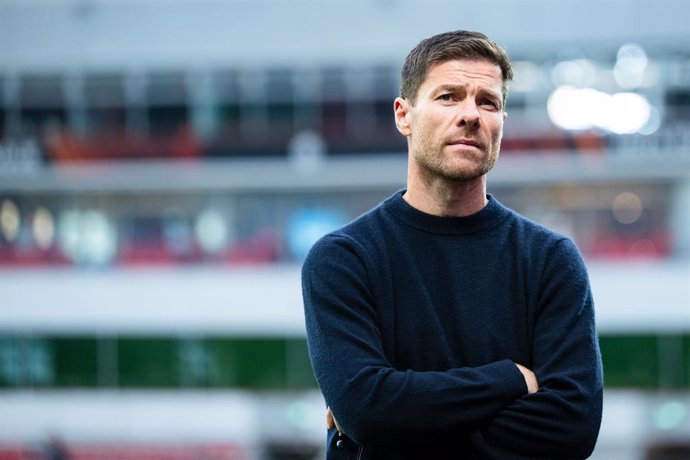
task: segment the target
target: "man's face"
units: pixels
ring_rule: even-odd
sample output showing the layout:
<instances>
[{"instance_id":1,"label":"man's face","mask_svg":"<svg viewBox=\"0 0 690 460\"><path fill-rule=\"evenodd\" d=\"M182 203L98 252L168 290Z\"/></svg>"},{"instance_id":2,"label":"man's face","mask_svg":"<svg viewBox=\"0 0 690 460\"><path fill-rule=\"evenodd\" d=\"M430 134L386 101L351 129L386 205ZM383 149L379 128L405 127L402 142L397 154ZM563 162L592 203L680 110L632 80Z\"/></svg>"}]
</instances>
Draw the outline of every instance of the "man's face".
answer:
<instances>
[{"instance_id":1,"label":"man's face","mask_svg":"<svg viewBox=\"0 0 690 460\"><path fill-rule=\"evenodd\" d=\"M416 162L416 170L430 178L440 178L452 181L469 181L482 176L492 169L498 157L505 114L502 102L502 73L499 66L487 61L465 60L452 60L433 65L429 70L426 78L418 90L415 102L399 98L395 102L396 124L401 133L407 137L411 161Z\"/></svg>"}]
</instances>

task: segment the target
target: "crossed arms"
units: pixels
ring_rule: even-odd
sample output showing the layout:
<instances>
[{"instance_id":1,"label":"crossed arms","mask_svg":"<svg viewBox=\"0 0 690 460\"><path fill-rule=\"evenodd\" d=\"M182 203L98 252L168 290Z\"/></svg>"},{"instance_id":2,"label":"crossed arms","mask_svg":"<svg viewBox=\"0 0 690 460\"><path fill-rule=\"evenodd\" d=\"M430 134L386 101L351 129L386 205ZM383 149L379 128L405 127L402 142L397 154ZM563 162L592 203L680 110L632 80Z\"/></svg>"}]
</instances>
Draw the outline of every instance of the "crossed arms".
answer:
<instances>
[{"instance_id":1,"label":"crossed arms","mask_svg":"<svg viewBox=\"0 0 690 460\"><path fill-rule=\"evenodd\" d=\"M383 352L382 338L367 279L367 271L356 251L335 241L320 243L322 247L315 248L315 258L304 266L303 283L310 353L318 383L341 431L359 443L398 443L412 438L417 442L433 441L459 435L471 437L474 449L485 457L512 456L585 458L591 453L597 437L601 416L601 364L595 337L591 294L579 254L571 243L565 240L549 262L559 269L543 288L540 314L534 330L531 370L508 359L487 363L480 366L456 368L440 372L395 369Z\"/></svg>"},{"instance_id":2,"label":"crossed arms","mask_svg":"<svg viewBox=\"0 0 690 460\"><path fill-rule=\"evenodd\" d=\"M535 374L530 370L524 366L516 364L517 367L523 375L527 389L528 394L532 394L537 392L539 388L537 380ZM328 406L326 413L326 428L329 430L335 428L341 433L346 434L344 430L340 425L333 415L332 411Z\"/></svg>"}]
</instances>

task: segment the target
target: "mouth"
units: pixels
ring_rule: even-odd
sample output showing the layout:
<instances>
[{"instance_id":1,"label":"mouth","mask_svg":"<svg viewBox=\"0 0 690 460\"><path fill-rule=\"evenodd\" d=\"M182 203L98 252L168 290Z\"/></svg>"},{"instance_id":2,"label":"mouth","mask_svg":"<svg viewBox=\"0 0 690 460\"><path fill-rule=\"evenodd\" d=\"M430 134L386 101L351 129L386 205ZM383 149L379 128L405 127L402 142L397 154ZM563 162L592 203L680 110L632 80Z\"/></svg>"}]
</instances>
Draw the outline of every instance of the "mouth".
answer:
<instances>
[{"instance_id":1,"label":"mouth","mask_svg":"<svg viewBox=\"0 0 690 460\"><path fill-rule=\"evenodd\" d=\"M464 139L459 139L451 141L447 144L450 145L471 146L479 149L483 146L478 142L470 139L466 139L462 138Z\"/></svg>"}]
</instances>

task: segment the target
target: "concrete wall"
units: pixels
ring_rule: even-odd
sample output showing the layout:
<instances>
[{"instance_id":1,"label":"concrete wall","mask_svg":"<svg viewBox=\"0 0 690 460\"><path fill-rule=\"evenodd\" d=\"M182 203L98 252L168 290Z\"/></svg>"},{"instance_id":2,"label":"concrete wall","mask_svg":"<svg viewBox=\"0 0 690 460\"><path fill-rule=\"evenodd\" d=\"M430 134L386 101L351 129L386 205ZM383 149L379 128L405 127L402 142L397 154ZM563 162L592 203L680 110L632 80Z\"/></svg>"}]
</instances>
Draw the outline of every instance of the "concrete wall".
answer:
<instances>
[{"instance_id":1,"label":"concrete wall","mask_svg":"<svg viewBox=\"0 0 690 460\"><path fill-rule=\"evenodd\" d=\"M506 47L513 56L550 57L563 52L581 51L591 55L613 56L620 45L630 41L638 42L648 49L687 51L690 40L690 3L683 0L657 0L652 4L644 0L489 0L478 2L458 0L144 0L0 0L0 71L53 70L197 66L225 64L263 65L361 64L369 62L400 62L412 46L425 37L444 30L465 29L481 30Z\"/></svg>"}]
</instances>

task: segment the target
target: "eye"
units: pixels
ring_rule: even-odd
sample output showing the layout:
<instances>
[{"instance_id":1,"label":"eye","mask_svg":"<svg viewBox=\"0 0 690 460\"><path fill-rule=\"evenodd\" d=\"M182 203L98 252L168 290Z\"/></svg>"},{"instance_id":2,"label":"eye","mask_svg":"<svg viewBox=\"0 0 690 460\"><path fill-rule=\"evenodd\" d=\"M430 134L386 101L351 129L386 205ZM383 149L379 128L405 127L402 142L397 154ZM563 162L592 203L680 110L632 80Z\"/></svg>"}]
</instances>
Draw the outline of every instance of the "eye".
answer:
<instances>
[{"instance_id":1,"label":"eye","mask_svg":"<svg viewBox=\"0 0 690 460\"><path fill-rule=\"evenodd\" d=\"M484 99L480 101L480 105L485 106L486 106L497 109L499 107L498 103L490 99Z\"/></svg>"},{"instance_id":2,"label":"eye","mask_svg":"<svg viewBox=\"0 0 690 460\"><path fill-rule=\"evenodd\" d=\"M444 93L437 97L438 100L447 101L452 101L453 99L453 95L450 93Z\"/></svg>"}]
</instances>

